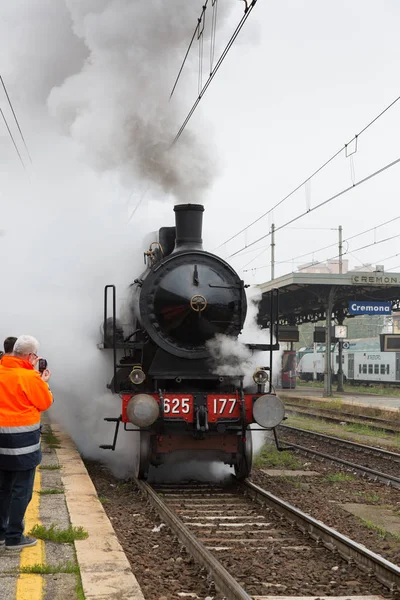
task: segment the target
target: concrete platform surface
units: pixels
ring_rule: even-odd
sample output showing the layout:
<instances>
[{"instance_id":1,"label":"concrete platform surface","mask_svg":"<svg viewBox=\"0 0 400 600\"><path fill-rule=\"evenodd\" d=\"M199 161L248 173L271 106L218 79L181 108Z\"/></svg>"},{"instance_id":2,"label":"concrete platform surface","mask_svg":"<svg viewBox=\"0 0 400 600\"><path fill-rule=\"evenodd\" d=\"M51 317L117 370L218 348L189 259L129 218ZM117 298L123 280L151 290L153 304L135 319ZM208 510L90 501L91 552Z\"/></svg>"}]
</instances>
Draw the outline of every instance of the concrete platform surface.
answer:
<instances>
[{"instance_id":1,"label":"concrete platform surface","mask_svg":"<svg viewBox=\"0 0 400 600\"><path fill-rule=\"evenodd\" d=\"M341 505L343 509L365 521L371 523L375 526L383 529L394 535L400 535L400 517L393 512L392 510L378 506L365 504L350 503L346 503Z\"/></svg>"},{"instance_id":2,"label":"concrete platform surface","mask_svg":"<svg viewBox=\"0 0 400 600\"><path fill-rule=\"evenodd\" d=\"M19 551L9 551L0 545L0 600L76 600L83 597L87 600L109 600L113 598L120 600L145 600L138 583L131 570L129 562L106 515L80 456L71 439L56 425L51 425L44 416L42 440L43 460L36 473L33 497L26 514L25 527L26 535L35 525L42 525L48 529L53 525L60 531L71 527L82 527L88 535L87 539L66 543L39 540L36 546Z\"/></svg>"},{"instance_id":3,"label":"concrete platform surface","mask_svg":"<svg viewBox=\"0 0 400 600\"><path fill-rule=\"evenodd\" d=\"M321 474L315 471L300 470L280 469L259 469L264 473L272 477L293 477L316 476L320 476Z\"/></svg>"}]
</instances>

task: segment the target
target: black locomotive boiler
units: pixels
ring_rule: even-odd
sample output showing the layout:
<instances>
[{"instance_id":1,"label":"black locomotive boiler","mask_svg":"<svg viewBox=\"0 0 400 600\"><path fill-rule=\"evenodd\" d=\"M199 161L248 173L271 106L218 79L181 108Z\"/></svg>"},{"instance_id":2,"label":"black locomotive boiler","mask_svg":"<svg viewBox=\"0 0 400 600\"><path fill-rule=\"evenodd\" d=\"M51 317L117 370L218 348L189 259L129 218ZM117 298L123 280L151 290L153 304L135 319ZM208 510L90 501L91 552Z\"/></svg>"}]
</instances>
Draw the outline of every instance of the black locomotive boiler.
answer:
<instances>
[{"instance_id":1,"label":"black locomotive boiler","mask_svg":"<svg viewBox=\"0 0 400 600\"><path fill-rule=\"evenodd\" d=\"M219 257L202 250L202 230L203 206L195 204L175 205L175 227L162 227L157 238L145 253L146 270L132 285L132 311L130 332L123 328L116 316L116 290L114 285L106 285L104 301L103 348L113 350L114 371L111 383L108 387L122 398L122 415L118 418L105 418L116 423L113 444L100 447L115 450L120 425L140 438L140 458L137 464L137 476L146 478L150 465L157 466L173 460L203 459L222 462L234 466L237 477L244 478L250 474L252 459L252 437L250 425L257 422L259 428L274 429L284 417L284 405L272 391L272 351L280 347L271 340L269 345L246 344L251 351L269 350L269 367L256 368L253 375L254 385L245 389L243 373L239 370L228 376L213 361L207 343L220 333L236 340L241 331L245 320L247 307L244 284L232 267ZM112 315L108 314L112 300Z\"/></svg>"}]
</instances>

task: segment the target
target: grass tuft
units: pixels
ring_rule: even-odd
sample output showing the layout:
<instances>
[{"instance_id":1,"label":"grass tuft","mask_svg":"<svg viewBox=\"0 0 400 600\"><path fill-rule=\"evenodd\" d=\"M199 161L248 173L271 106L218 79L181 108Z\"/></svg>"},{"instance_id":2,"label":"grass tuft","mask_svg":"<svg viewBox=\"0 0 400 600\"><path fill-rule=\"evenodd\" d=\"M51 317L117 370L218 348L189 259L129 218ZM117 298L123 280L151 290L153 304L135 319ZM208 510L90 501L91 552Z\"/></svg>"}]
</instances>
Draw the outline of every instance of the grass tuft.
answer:
<instances>
[{"instance_id":1,"label":"grass tuft","mask_svg":"<svg viewBox=\"0 0 400 600\"><path fill-rule=\"evenodd\" d=\"M327 482L346 482L353 481L355 480L355 476L347 474L342 473L338 472L340 473L335 473L327 475L322 479L322 481Z\"/></svg>"},{"instance_id":2,"label":"grass tuft","mask_svg":"<svg viewBox=\"0 0 400 600\"><path fill-rule=\"evenodd\" d=\"M98 498L101 504L106 504L110 502L110 499L104 496L98 496Z\"/></svg>"},{"instance_id":3,"label":"grass tuft","mask_svg":"<svg viewBox=\"0 0 400 600\"><path fill-rule=\"evenodd\" d=\"M360 519L360 520L366 527L372 531L373 531L381 538L386 540L387 539L393 539L397 541L398 542L400 542L400 534L395 533L391 533L388 531L383 527L377 525L371 521L370 520Z\"/></svg>"},{"instance_id":4,"label":"grass tuft","mask_svg":"<svg viewBox=\"0 0 400 600\"><path fill-rule=\"evenodd\" d=\"M345 430L350 432L368 436L379 437L385 437L385 431L375 428L377 427L372 427L366 424L360 423L349 423L344 426Z\"/></svg>"},{"instance_id":5,"label":"grass tuft","mask_svg":"<svg viewBox=\"0 0 400 600\"><path fill-rule=\"evenodd\" d=\"M70 543L76 540L82 540L88 538L88 533L81 527L76 527L70 526L66 529L59 529L53 524L48 528L42 525L35 525L28 534L31 536L44 540L60 543Z\"/></svg>"},{"instance_id":6,"label":"grass tuft","mask_svg":"<svg viewBox=\"0 0 400 600\"><path fill-rule=\"evenodd\" d=\"M40 490L37 492L41 495L48 495L63 494L64 492L63 490L56 488L49 488L47 489Z\"/></svg>"},{"instance_id":7,"label":"grass tuft","mask_svg":"<svg viewBox=\"0 0 400 600\"><path fill-rule=\"evenodd\" d=\"M50 430L52 429L47 429L42 432L42 439L46 444L48 447L53 448L59 448L61 447L59 438Z\"/></svg>"},{"instance_id":8,"label":"grass tuft","mask_svg":"<svg viewBox=\"0 0 400 600\"><path fill-rule=\"evenodd\" d=\"M59 470L60 468L60 466L58 465L40 465L40 470Z\"/></svg>"},{"instance_id":9,"label":"grass tuft","mask_svg":"<svg viewBox=\"0 0 400 600\"><path fill-rule=\"evenodd\" d=\"M360 497L364 500L368 502L377 503L381 501L381 497L374 493L370 493L362 491L355 491L354 494L355 495Z\"/></svg>"},{"instance_id":10,"label":"grass tuft","mask_svg":"<svg viewBox=\"0 0 400 600\"><path fill-rule=\"evenodd\" d=\"M75 592L77 596L77 600L85 600L85 597L82 582L80 574L80 572L79 571L77 575L78 579L77 583L75 587Z\"/></svg>"},{"instance_id":11,"label":"grass tuft","mask_svg":"<svg viewBox=\"0 0 400 600\"><path fill-rule=\"evenodd\" d=\"M71 561L67 561L67 564L59 563L55 565L47 564L49 565L35 564L33 565L20 567L20 573L29 574L44 574L71 573L79 573L79 565Z\"/></svg>"},{"instance_id":12,"label":"grass tuft","mask_svg":"<svg viewBox=\"0 0 400 600\"><path fill-rule=\"evenodd\" d=\"M263 467L268 467L270 468L275 467L291 469L297 469L302 466L302 462L289 451L281 451L281 452L274 448L269 449L268 447L264 447L254 461L254 466L258 468Z\"/></svg>"},{"instance_id":13,"label":"grass tuft","mask_svg":"<svg viewBox=\"0 0 400 600\"><path fill-rule=\"evenodd\" d=\"M299 427L308 430L323 433L345 439L353 439L357 440L362 439L353 436L352 434L359 435L364 435L372 437L378 437L390 441L390 445L396 447L400 447L400 434L396 434L394 435L381 430L376 430L373 426L369 426L365 424L349 424L343 425L331 423L328 423L322 420L313 419L312 417L298 415L290 415L286 423L295 427Z\"/></svg>"}]
</instances>

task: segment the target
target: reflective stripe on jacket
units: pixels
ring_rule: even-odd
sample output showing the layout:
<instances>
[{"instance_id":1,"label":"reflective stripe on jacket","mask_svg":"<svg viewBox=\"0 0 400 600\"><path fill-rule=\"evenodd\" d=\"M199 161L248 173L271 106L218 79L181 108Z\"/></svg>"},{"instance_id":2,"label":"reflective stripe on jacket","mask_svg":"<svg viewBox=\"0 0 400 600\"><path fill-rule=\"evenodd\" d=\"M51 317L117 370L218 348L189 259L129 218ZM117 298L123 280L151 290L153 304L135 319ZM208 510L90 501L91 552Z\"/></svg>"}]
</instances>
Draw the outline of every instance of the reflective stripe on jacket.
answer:
<instances>
[{"instance_id":1,"label":"reflective stripe on jacket","mask_svg":"<svg viewBox=\"0 0 400 600\"><path fill-rule=\"evenodd\" d=\"M40 433L40 413L48 409L52 403L52 395L47 385L29 362L17 357L7 355L2 358L0 366L0 469L7 470L24 470L36 467L41 462Z\"/></svg>"}]
</instances>

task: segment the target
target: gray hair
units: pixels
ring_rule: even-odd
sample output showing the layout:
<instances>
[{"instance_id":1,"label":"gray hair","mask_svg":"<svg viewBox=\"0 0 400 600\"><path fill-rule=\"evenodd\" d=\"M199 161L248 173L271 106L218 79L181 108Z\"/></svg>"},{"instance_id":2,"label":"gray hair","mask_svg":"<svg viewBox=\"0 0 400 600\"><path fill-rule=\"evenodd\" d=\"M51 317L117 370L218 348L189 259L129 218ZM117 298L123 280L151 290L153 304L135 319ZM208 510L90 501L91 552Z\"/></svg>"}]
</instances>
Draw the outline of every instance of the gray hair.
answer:
<instances>
[{"instance_id":1,"label":"gray hair","mask_svg":"<svg viewBox=\"0 0 400 600\"><path fill-rule=\"evenodd\" d=\"M17 338L13 350L13 355L18 357L22 357L31 354L38 354L39 348L39 343L37 339L29 335L22 335Z\"/></svg>"}]
</instances>

